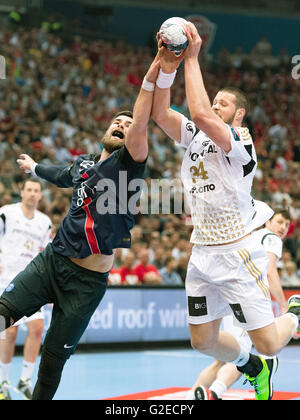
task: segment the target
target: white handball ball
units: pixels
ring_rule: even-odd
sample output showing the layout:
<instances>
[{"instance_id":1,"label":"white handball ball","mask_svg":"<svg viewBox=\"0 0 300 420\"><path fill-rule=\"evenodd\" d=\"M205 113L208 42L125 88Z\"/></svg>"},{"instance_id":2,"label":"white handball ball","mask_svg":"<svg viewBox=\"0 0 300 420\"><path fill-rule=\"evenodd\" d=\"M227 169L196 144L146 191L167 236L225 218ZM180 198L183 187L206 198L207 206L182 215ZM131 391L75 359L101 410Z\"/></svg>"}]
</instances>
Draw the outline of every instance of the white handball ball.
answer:
<instances>
[{"instance_id":1,"label":"white handball ball","mask_svg":"<svg viewBox=\"0 0 300 420\"><path fill-rule=\"evenodd\" d=\"M166 20L161 26L159 32L159 36L162 41L162 45L166 48L171 51L176 55L179 56L183 50L187 47L188 43L186 32L190 30L188 26L188 21L182 18L178 17L173 17Z\"/></svg>"}]
</instances>

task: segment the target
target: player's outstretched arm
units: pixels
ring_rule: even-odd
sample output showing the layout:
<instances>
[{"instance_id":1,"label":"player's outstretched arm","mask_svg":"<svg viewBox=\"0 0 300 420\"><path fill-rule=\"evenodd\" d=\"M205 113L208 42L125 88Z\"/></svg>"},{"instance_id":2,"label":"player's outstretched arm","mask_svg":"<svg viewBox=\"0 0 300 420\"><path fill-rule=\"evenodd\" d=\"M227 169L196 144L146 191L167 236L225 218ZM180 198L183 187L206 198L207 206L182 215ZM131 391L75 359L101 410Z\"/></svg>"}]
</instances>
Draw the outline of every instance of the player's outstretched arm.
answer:
<instances>
[{"instance_id":1,"label":"player's outstretched arm","mask_svg":"<svg viewBox=\"0 0 300 420\"><path fill-rule=\"evenodd\" d=\"M185 65L185 81L186 95L191 118L197 127L206 133L208 137L226 152L231 151L231 143L229 130L223 120L213 112L208 95L205 88L199 63L198 56L202 45L202 41L195 26L189 22L189 25L191 32L187 32L187 35L189 43L184 53Z\"/></svg>"},{"instance_id":2,"label":"player's outstretched arm","mask_svg":"<svg viewBox=\"0 0 300 420\"><path fill-rule=\"evenodd\" d=\"M71 166L63 167L55 165L51 166L39 164L32 159L29 155L25 154L21 154L19 159L17 159L17 164L18 162L20 168L26 172L31 173L52 183L56 185L61 188L67 188L73 186L71 173Z\"/></svg>"},{"instance_id":3,"label":"player's outstretched arm","mask_svg":"<svg viewBox=\"0 0 300 420\"><path fill-rule=\"evenodd\" d=\"M178 112L170 108L170 87L163 87L164 83L164 77L166 80L173 75L175 77L177 69L181 62L183 57L182 55L178 57L172 52L162 46L161 40L158 40L158 51L160 66L160 74L162 74L162 81L163 82L156 84L151 117L162 130L171 138L179 143L181 140L181 129L182 115Z\"/></svg>"},{"instance_id":4,"label":"player's outstretched arm","mask_svg":"<svg viewBox=\"0 0 300 420\"><path fill-rule=\"evenodd\" d=\"M279 274L278 275L277 264L277 257L274 253L268 252L267 252L269 259L269 263L267 275L270 291L279 306L281 315L282 315L287 312L288 306L287 308L287 303L282 287Z\"/></svg>"},{"instance_id":5,"label":"player's outstretched arm","mask_svg":"<svg viewBox=\"0 0 300 420\"><path fill-rule=\"evenodd\" d=\"M126 147L133 159L137 162L143 162L146 160L148 153L148 142L147 127L150 117L153 100L154 84L157 78L159 67L158 55L156 56L149 69L146 75L133 109L133 122L128 131L125 142Z\"/></svg>"}]
</instances>

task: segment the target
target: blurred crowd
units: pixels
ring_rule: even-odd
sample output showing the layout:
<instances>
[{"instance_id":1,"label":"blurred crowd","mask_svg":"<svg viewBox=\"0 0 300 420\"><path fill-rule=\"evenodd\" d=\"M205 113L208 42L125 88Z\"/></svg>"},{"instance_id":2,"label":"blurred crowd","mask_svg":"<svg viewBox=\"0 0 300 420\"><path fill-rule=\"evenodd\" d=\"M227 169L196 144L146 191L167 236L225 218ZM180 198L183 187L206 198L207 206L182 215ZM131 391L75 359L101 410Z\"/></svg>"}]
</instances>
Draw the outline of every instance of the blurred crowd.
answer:
<instances>
[{"instance_id":1,"label":"blurred crowd","mask_svg":"<svg viewBox=\"0 0 300 420\"><path fill-rule=\"evenodd\" d=\"M25 29L21 27L0 29L1 55L5 56L7 67L7 79L0 82L0 206L18 201L20 184L27 177L18 168L16 160L20 153L27 153L39 163L67 165L83 153L100 153L99 142L105 131L112 116L121 109L132 109L144 76L153 58L152 47L136 47L120 41L114 43L102 40L86 41L76 35L71 42L66 43L61 35L43 25L39 28ZM253 47L251 54L246 54L239 46L233 53L223 49L215 57L201 57L205 83L209 95L212 99L220 88L229 85L239 87L248 94L253 106L246 122L251 131L259 160L253 188L253 196L275 207L288 207L292 216L292 222L284 247L284 257L280 269L283 285L300 285L300 82L291 78L291 57L283 50L279 56L272 56L272 46L266 38L262 38ZM187 263L191 250L189 240L191 229L189 214L173 214L175 197L171 197L172 202L170 214L141 214L136 217L136 225L132 232L132 250L117 250L114 267L110 275L110 284L135 284L180 285L184 284ZM168 180L179 179L182 151L151 121L149 127L149 156L146 172L147 183L152 179ZM59 188L44 182L44 195L39 209L51 217L54 227L53 235L68 210L72 191ZM172 89L172 107L188 116L188 111L185 97L183 68L180 68Z\"/></svg>"}]
</instances>

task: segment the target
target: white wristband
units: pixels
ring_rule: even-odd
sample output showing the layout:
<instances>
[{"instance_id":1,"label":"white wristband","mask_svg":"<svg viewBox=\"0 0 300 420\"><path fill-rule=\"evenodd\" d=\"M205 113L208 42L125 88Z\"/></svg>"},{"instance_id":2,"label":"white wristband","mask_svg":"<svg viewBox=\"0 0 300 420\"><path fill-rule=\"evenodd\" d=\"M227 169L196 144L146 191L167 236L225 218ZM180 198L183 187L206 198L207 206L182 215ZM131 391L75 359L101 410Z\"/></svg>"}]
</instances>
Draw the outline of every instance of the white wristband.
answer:
<instances>
[{"instance_id":1,"label":"white wristband","mask_svg":"<svg viewBox=\"0 0 300 420\"><path fill-rule=\"evenodd\" d=\"M174 81L177 71L176 69L173 73L168 74L164 73L160 68L160 70L156 83L157 86L162 89L170 88L172 85Z\"/></svg>"},{"instance_id":2,"label":"white wristband","mask_svg":"<svg viewBox=\"0 0 300 420\"><path fill-rule=\"evenodd\" d=\"M146 79L145 77L142 84L142 88L147 91L152 92L153 92L155 88L155 84L146 80Z\"/></svg>"},{"instance_id":3,"label":"white wristband","mask_svg":"<svg viewBox=\"0 0 300 420\"><path fill-rule=\"evenodd\" d=\"M35 169L38 164L35 162L31 165L30 170L30 171L33 175L37 176L36 175Z\"/></svg>"}]
</instances>

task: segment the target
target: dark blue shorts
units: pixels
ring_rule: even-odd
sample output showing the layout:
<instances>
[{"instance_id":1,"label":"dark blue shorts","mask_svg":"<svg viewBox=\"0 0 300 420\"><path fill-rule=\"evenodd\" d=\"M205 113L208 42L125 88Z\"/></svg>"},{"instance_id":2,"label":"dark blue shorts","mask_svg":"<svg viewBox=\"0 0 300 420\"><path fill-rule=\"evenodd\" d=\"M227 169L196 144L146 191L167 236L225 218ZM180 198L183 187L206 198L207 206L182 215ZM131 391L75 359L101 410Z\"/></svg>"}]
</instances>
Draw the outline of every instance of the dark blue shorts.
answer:
<instances>
[{"instance_id":1,"label":"dark blue shorts","mask_svg":"<svg viewBox=\"0 0 300 420\"><path fill-rule=\"evenodd\" d=\"M93 314L104 296L107 286L108 273L100 273L89 270L76 265L68 258L55 253L50 243L24 270L16 276L6 289L0 298L1 302L9 308L17 315L15 321L24 316L29 317L46 304L54 303L51 323L44 341L44 347L59 357L68 358L73 353Z\"/></svg>"}]
</instances>

